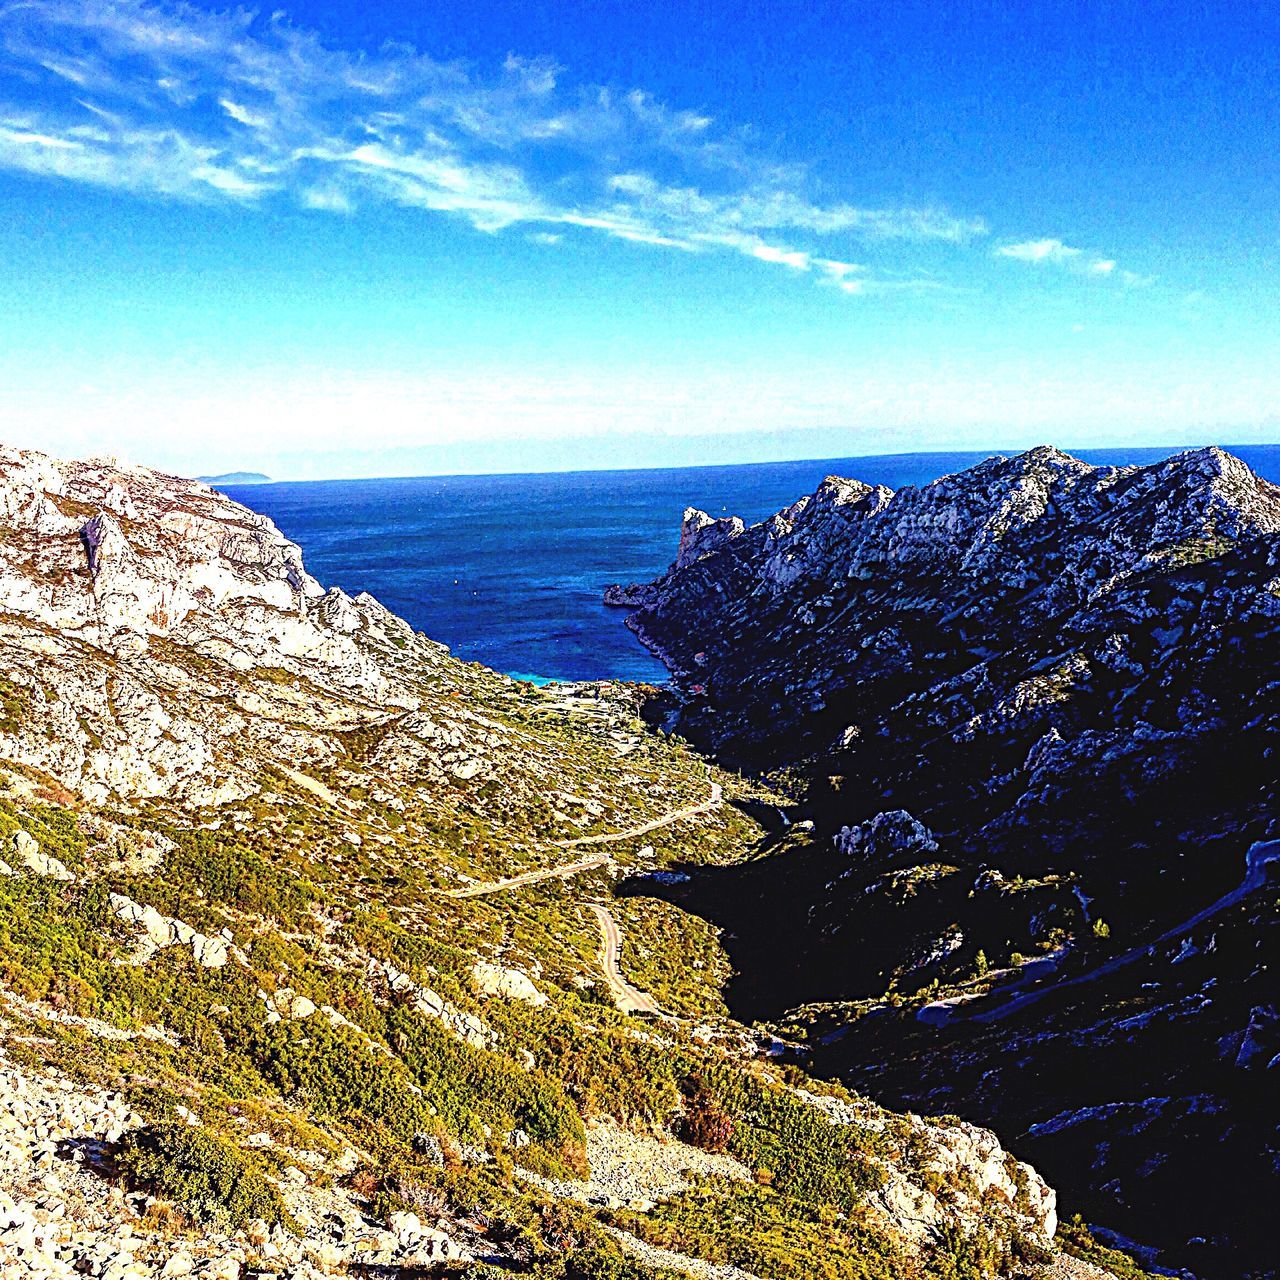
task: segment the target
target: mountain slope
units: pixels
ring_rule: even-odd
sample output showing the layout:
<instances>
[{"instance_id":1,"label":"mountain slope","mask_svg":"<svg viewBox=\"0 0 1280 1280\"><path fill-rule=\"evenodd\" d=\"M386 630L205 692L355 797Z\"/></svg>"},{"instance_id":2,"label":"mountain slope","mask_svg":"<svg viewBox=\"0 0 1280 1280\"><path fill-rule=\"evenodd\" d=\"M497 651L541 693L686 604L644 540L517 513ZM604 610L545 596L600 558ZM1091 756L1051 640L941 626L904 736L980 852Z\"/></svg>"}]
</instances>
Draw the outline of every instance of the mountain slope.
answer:
<instances>
[{"instance_id":1,"label":"mountain slope","mask_svg":"<svg viewBox=\"0 0 1280 1280\"><path fill-rule=\"evenodd\" d=\"M1276 980L1266 961L1277 914L1266 844L1280 834L1276 763L1280 737L1280 492L1221 449L1200 450L1145 468L1094 468L1049 448L896 493L836 478L775 517L752 528L687 513L679 561L655 584L610 590L635 632L670 664L678 684L667 721L728 758L798 777L813 831L787 833L772 854L746 866L704 872L671 896L737 936L731 955L741 971L729 1003L740 1015L773 1017L810 1041L816 1066L906 1105L959 1111L1023 1142L1097 1218L1167 1247L1167 1260L1206 1275L1274 1274L1271 1234L1247 1208L1276 1189L1275 1108L1261 1079L1279 1054Z\"/></svg>"},{"instance_id":2,"label":"mountain slope","mask_svg":"<svg viewBox=\"0 0 1280 1280\"><path fill-rule=\"evenodd\" d=\"M774 1042L726 1016L719 993L727 965L715 930L654 900L613 899L615 877L647 878L668 865L734 864L755 849L762 832L740 807L750 788L642 723L635 691L609 686L534 687L453 658L369 598L321 588L272 524L201 484L149 471L0 451L0 1073L0 1258L8 1274L138 1276L509 1271L549 1277L739 1276L961 1276L980 1266L1007 1274L1096 1274L1054 1251L1055 1193L981 1129L897 1115L773 1062ZM613 1006L641 1004L637 992L665 1012L641 1022Z\"/></svg>"}]
</instances>

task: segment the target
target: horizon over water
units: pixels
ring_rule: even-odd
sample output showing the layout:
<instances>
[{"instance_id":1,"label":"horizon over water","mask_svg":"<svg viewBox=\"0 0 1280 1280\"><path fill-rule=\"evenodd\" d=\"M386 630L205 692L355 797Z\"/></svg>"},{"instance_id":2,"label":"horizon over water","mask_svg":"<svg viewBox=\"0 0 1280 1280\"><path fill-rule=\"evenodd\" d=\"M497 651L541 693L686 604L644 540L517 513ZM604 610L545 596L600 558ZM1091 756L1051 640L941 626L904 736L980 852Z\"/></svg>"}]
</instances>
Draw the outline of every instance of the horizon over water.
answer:
<instances>
[{"instance_id":1,"label":"horizon over water","mask_svg":"<svg viewBox=\"0 0 1280 1280\"><path fill-rule=\"evenodd\" d=\"M270 518L303 549L306 567L323 585L369 593L463 660L478 661L505 673L545 680L621 679L659 682L668 674L623 625L624 611L600 603L606 584L652 580L674 560L683 510L699 506L714 516L739 515L749 524L765 518L815 489L826 475L838 474L895 488L924 484L994 455L989 451L904 454L640 470L492 474L218 485L219 490ZM1083 460L1103 466L1155 462L1182 450L1142 447L1074 451ZM1266 478L1280 484L1280 445L1226 446Z\"/></svg>"}]
</instances>

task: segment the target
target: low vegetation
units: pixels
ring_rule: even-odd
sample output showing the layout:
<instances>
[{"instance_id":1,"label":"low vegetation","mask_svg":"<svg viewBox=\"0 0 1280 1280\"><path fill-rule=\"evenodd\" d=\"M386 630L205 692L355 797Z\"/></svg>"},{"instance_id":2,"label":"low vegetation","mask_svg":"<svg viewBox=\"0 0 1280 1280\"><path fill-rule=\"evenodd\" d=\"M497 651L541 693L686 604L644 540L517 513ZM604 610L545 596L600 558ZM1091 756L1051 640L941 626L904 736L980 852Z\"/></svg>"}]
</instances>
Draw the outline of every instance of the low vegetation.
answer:
<instances>
[{"instance_id":1,"label":"low vegetation","mask_svg":"<svg viewBox=\"0 0 1280 1280\"><path fill-rule=\"evenodd\" d=\"M129 1185L172 1201L200 1221L235 1228L259 1219L270 1226L290 1223L279 1193L268 1183L261 1169L242 1151L212 1132L176 1122L146 1126L126 1134L115 1160L121 1173Z\"/></svg>"}]
</instances>

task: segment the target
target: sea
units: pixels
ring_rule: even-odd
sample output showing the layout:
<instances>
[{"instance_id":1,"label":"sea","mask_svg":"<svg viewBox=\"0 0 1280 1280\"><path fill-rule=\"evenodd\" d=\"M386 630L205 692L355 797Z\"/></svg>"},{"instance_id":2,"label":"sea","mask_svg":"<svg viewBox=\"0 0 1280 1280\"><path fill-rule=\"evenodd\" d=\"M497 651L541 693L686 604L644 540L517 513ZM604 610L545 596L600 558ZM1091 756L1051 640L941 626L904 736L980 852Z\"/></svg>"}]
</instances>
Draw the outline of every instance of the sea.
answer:
<instances>
[{"instance_id":1,"label":"sea","mask_svg":"<svg viewBox=\"0 0 1280 1280\"><path fill-rule=\"evenodd\" d=\"M607 679L661 682L668 674L623 625L623 612L600 602L605 585L652 580L674 560L683 510L689 506L755 523L810 492L828 475L842 475L895 488L924 484L982 461L989 453L947 452L662 469L317 481L218 486L231 497L268 516L303 549L306 566L319 581L354 594L364 590L459 657L538 682ZM1157 462L1175 449L1078 450L1076 455L1094 464L1121 465ZM1280 445L1250 445L1231 448L1264 477L1280 484Z\"/></svg>"}]
</instances>

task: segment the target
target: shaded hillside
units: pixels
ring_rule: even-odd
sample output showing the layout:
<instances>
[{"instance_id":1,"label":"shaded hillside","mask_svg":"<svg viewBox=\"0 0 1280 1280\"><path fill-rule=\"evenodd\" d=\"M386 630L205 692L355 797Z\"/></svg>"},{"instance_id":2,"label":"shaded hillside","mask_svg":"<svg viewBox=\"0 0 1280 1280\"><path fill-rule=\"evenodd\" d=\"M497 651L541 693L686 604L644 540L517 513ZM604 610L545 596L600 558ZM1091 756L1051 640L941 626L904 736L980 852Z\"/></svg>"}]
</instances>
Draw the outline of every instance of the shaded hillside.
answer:
<instances>
[{"instance_id":1,"label":"shaded hillside","mask_svg":"<svg viewBox=\"0 0 1280 1280\"><path fill-rule=\"evenodd\" d=\"M811 822L752 865L704 872L669 894L731 932L734 1011L774 1019L809 1042L815 1063L858 1087L884 1087L899 1105L958 1111L1024 1143L1098 1218L1167 1247L1166 1260L1210 1277L1274 1274L1270 1233L1246 1208L1276 1191L1276 1108L1265 1082L1280 1057L1277 979L1268 963L1278 896L1263 860L1247 875L1249 850L1279 835L1280 492L1222 450L1202 450L1142 468L1095 468L1047 448L895 493L836 478L770 520L752 527L688 513L676 565L656 583L610 591L633 610L627 624L672 666L676 690L655 713L722 755L790 779Z\"/></svg>"}]
</instances>

